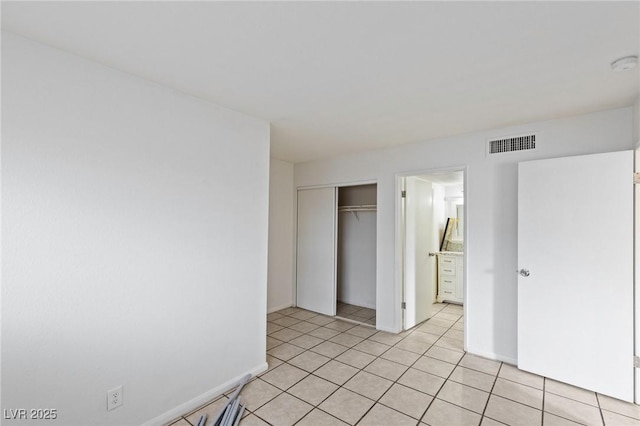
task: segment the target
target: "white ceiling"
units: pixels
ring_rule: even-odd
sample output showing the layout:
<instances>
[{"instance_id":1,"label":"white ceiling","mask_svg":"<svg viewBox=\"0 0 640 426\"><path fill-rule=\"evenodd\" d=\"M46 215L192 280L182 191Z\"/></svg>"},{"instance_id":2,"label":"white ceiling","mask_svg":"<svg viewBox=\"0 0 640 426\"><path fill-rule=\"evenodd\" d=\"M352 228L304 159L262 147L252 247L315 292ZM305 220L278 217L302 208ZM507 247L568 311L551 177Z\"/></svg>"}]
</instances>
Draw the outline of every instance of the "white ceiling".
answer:
<instances>
[{"instance_id":1,"label":"white ceiling","mask_svg":"<svg viewBox=\"0 0 640 426\"><path fill-rule=\"evenodd\" d=\"M273 157L297 162L520 123L631 105L638 94L639 69L622 73L611 72L610 63L621 56L638 55L640 2L185 2L2 2L2 28L16 33L271 122Z\"/></svg>"}]
</instances>

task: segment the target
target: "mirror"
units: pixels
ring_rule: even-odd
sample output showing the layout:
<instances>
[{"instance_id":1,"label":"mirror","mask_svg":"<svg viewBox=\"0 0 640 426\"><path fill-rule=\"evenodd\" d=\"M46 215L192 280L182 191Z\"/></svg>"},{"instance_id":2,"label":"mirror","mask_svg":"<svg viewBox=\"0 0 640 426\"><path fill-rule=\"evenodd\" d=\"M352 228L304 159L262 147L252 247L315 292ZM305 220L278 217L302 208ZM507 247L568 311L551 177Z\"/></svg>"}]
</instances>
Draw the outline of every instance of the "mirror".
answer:
<instances>
[{"instance_id":1,"label":"mirror","mask_svg":"<svg viewBox=\"0 0 640 426\"><path fill-rule=\"evenodd\" d=\"M440 247L440 251L461 252L463 251L464 220L464 205L459 203L456 207L456 217L452 217L448 218L445 228Z\"/></svg>"},{"instance_id":2,"label":"mirror","mask_svg":"<svg viewBox=\"0 0 640 426\"><path fill-rule=\"evenodd\" d=\"M455 239L459 239L461 242L464 238L464 204L460 204L456 206L456 234L454 238Z\"/></svg>"}]
</instances>

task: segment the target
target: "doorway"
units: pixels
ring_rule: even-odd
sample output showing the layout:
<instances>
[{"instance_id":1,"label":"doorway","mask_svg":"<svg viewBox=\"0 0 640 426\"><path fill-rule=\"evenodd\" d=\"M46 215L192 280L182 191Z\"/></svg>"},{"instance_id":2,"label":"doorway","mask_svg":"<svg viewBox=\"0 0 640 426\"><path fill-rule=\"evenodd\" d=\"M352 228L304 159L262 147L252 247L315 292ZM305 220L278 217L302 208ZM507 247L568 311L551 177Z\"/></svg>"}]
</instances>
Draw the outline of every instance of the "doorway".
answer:
<instances>
[{"instance_id":1,"label":"doorway","mask_svg":"<svg viewBox=\"0 0 640 426\"><path fill-rule=\"evenodd\" d=\"M398 230L400 236L397 249L400 254L399 266L401 271L402 293L402 321L404 331L413 328L428 320L427 324L420 326L458 337L456 344L461 351L463 347L464 274L465 256L465 203L464 168L423 172L398 176L399 210Z\"/></svg>"}]
</instances>

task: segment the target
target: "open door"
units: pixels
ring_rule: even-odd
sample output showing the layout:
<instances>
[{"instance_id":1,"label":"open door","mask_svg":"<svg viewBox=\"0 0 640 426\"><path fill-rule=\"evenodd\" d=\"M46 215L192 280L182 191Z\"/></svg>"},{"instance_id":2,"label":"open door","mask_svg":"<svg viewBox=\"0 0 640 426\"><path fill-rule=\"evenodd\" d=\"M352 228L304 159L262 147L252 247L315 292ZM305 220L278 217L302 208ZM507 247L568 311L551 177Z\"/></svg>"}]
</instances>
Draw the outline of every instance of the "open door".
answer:
<instances>
[{"instance_id":1,"label":"open door","mask_svg":"<svg viewBox=\"0 0 640 426\"><path fill-rule=\"evenodd\" d=\"M428 254L437 251L435 243L438 238L434 235L433 214L433 187L431 182L413 176L405 178L405 212L404 291L405 302L404 319L404 328L409 329L432 316L432 305L435 299L436 265L435 257Z\"/></svg>"},{"instance_id":2,"label":"open door","mask_svg":"<svg viewBox=\"0 0 640 426\"><path fill-rule=\"evenodd\" d=\"M518 368L627 401L633 401L634 392L633 277L633 162L632 151L619 152L524 162L519 164L518 195Z\"/></svg>"},{"instance_id":3,"label":"open door","mask_svg":"<svg viewBox=\"0 0 640 426\"><path fill-rule=\"evenodd\" d=\"M297 252L297 306L312 311L332 316L336 315L336 225L337 205L336 188L307 189L298 191Z\"/></svg>"}]
</instances>

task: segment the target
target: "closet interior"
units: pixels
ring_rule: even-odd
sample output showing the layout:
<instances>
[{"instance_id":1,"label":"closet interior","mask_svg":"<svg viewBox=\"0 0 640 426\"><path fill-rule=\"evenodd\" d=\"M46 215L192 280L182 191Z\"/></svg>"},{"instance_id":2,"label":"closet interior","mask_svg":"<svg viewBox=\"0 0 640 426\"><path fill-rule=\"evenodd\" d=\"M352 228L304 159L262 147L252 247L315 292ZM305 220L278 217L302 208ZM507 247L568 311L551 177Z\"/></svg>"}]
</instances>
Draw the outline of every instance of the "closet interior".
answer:
<instances>
[{"instance_id":1,"label":"closet interior","mask_svg":"<svg viewBox=\"0 0 640 426\"><path fill-rule=\"evenodd\" d=\"M376 244L377 200L377 184L346 186L338 188L337 249L337 302L336 310L337 316L362 323L375 326L376 312Z\"/></svg>"}]
</instances>

